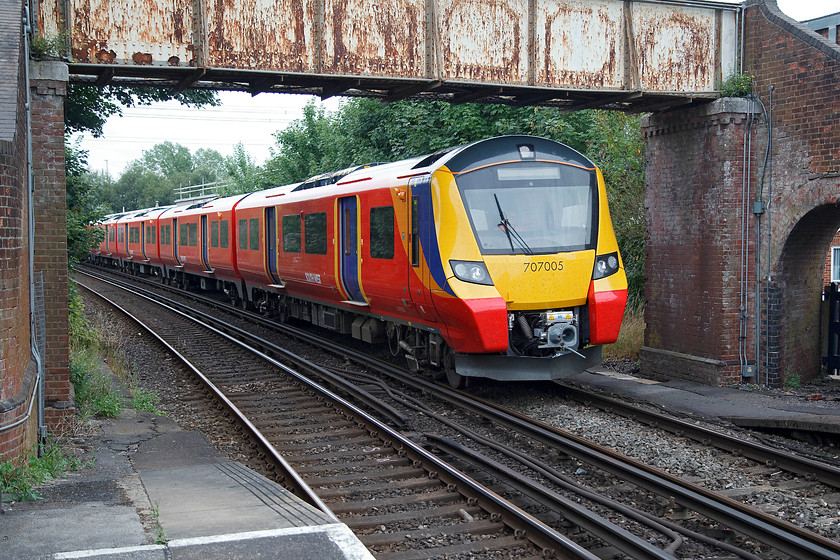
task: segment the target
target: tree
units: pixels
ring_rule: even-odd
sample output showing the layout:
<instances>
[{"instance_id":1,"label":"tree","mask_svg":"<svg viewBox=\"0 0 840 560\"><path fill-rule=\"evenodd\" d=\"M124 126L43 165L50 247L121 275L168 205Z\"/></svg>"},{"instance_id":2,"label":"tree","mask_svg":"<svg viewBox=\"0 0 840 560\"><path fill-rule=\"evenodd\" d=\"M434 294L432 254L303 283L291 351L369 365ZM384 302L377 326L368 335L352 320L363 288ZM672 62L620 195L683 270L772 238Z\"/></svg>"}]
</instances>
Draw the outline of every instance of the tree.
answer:
<instances>
[{"instance_id":1,"label":"tree","mask_svg":"<svg viewBox=\"0 0 840 560\"><path fill-rule=\"evenodd\" d=\"M68 263L72 268L88 253L90 248L102 241L102 229L88 227L91 225L104 219L105 210L98 202L97 192L94 186L88 179L86 158L88 153L68 143L65 143L66 189L66 208Z\"/></svg>"},{"instance_id":2,"label":"tree","mask_svg":"<svg viewBox=\"0 0 840 560\"><path fill-rule=\"evenodd\" d=\"M127 209L137 209L170 204L176 200L176 188L214 182L220 179L224 166L225 158L218 151L205 149L198 150L195 155L182 145L166 141L143 152L141 157L129 163L126 169L110 190L103 192L104 199L108 201L114 213Z\"/></svg>"},{"instance_id":3,"label":"tree","mask_svg":"<svg viewBox=\"0 0 840 560\"><path fill-rule=\"evenodd\" d=\"M226 196L251 192L272 186L266 182L263 171L254 163L253 159L247 152L242 144L238 143L234 148L234 153L223 161L223 177L222 182L224 186L218 190L219 194Z\"/></svg>"}]
</instances>

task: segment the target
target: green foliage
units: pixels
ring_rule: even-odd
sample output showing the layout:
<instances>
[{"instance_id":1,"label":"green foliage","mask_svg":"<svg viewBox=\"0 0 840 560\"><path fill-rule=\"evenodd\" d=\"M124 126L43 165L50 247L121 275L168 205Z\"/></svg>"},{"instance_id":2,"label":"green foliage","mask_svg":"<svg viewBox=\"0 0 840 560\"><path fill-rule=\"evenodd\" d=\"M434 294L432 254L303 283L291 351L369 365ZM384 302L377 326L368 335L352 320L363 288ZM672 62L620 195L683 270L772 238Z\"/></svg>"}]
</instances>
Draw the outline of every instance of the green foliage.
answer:
<instances>
[{"instance_id":1,"label":"green foliage","mask_svg":"<svg viewBox=\"0 0 840 560\"><path fill-rule=\"evenodd\" d=\"M801 375L797 373L794 375L788 367L783 385L785 390L794 390L799 388L802 380Z\"/></svg>"},{"instance_id":2,"label":"green foliage","mask_svg":"<svg viewBox=\"0 0 840 560\"><path fill-rule=\"evenodd\" d=\"M745 97L752 92L754 77L746 74L733 74L723 82L717 85L722 97Z\"/></svg>"},{"instance_id":3,"label":"green foliage","mask_svg":"<svg viewBox=\"0 0 840 560\"><path fill-rule=\"evenodd\" d=\"M110 212L118 212L171 204L175 201L175 189L184 186L215 182L221 178L226 164L225 158L216 150L200 149L193 155L186 146L166 141L143 152L141 157L131 162L118 180L104 183L100 191L100 197L109 207Z\"/></svg>"},{"instance_id":4,"label":"green foliage","mask_svg":"<svg viewBox=\"0 0 840 560\"><path fill-rule=\"evenodd\" d=\"M51 479L59 478L66 471L78 470L82 465L78 459L68 456L55 442L48 440L41 457L31 454L18 461L0 461L0 492L4 499L23 501L40 499L36 487Z\"/></svg>"},{"instance_id":5,"label":"green foliage","mask_svg":"<svg viewBox=\"0 0 840 560\"><path fill-rule=\"evenodd\" d=\"M154 391L150 391L139 387L135 387L132 392L132 397L130 401L130 405L134 410L151 412L156 415L166 415L159 409L160 401L160 397Z\"/></svg>"},{"instance_id":6,"label":"green foliage","mask_svg":"<svg viewBox=\"0 0 840 560\"><path fill-rule=\"evenodd\" d=\"M68 283L69 325L69 338L71 350L88 350L98 348L98 341L96 335L96 331L92 328L85 315L84 306L83 301L79 292L76 282L71 279Z\"/></svg>"},{"instance_id":7,"label":"green foliage","mask_svg":"<svg viewBox=\"0 0 840 560\"><path fill-rule=\"evenodd\" d=\"M87 255L91 247L100 243L103 237L104 233L101 229L88 227L92 224L100 221L104 218L105 210L98 202L100 193L88 179L87 172L86 152L65 142L66 192L66 211L68 262L70 267L77 265L79 261Z\"/></svg>"},{"instance_id":8,"label":"green foliage","mask_svg":"<svg viewBox=\"0 0 840 560\"><path fill-rule=\"evenodd\" d=\"M86 420L92 417L115 417L121 413L123 406L123 400L113 385L113 377L107 372L101 371L99 367L99 354L97 349L78 349L70 353L70 380L74 385L77 410L82 420Z\"/></svg>"},{"instance_id":9,"label":"green foliage","mask_svg":"<svg viewBox=\"0 0 840 560\"><path fill-rule=\"evenodd\" d=\"M67 33L62 33L57 36L48 36L32 35L30 43L30 53L35 58L58 58L66 52L68 41Z\"/></svg>"}]
</instances>

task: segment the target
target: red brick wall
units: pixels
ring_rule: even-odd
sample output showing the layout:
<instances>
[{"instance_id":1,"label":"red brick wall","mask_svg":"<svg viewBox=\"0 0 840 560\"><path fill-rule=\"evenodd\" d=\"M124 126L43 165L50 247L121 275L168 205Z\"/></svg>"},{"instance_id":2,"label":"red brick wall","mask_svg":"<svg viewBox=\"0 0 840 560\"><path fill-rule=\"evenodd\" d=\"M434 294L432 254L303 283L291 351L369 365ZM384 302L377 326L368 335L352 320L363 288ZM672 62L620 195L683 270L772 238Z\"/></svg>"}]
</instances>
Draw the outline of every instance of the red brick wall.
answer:
<instances>
[{"instance_id":1,"label":"red brick wall","mask_svg":"<svg viewBox=\"0 0 840 560\"><path fill-rule=\"evenodd\" d=\"M772 0L754 0L747 3L745 42L745 72L755 76L755 90L769 105L770 85L774 86L772 107L773 127L773 192L768 216L763 219L772 223L772 239L770 243L771 281L765 287L770 295L770 314L762 318L768 323L767 342L768 354L763 365L772 382L781 383L787 376L798 375L808 379L820 375L819 306L825 255L840 225L840 79L840 47L783 16ZM759 136L759 150L766 145Z\"/></svg>"},{"instance_id":2,"label":"red brick wall","mask_svg":"<svg viewBox=\"0 0 840 560\"><path fill-rule=\"evenodd\" d=\"M68 271L66 236L66 200L63 105L66 94L67 66L56 62L35 62L30 80L30 94L31 98L35 221L35 269L44 273L44 294L46 314L46 350L44 358L46 367L45 410L46 425L53 430L61 430L64 422L72 422L74 415L72 386L69 377L68 298L67 289Z\"/></svg>"},{"instance_id":3,"label":"red brick wall","mask_svg":"<svg viewBox=\"0 0 840 560\"><path fill-rule=\"evenodd\" d=\"M26 417L35 381L35 369L30 350L29 261L27 238L29 229L28 223L26 159L25 81L22 46L16 43L14 47L5 53L8 58L3 61L4 84L0 84L0 201L0 428L14 424ZM0 432L0 460L16 457L37 443L37 407L30 421ZM20 29L20 7L0 10L0 29Z\"/></svg>"},{"instance_id":4,"label":"red brick wall","mask_svg":"<svg viewBox=\"0 0 840 560\"><path fill-rule=\"evenodd\" d=\"M750 214L750 279L756 278L756 228L761 227L760 317L755 313L755 280L750 282L748 307L747 358L757 361L762 383L778 386L789 376L814 377L820 374L819 306L825 257L840 223L840 48L780 14L773 0L749 0L745 12L745 73L755 76L755 90L772 114L772 155L761 197L770 202L760 220ZM646 120L648 207L646 346L641 354L642 368L655 376L688 378L714 384L738 380L739 304L741 213L743 167L744 109L732 110L720 107L717 114L698 107L655 114ZM755 201L767 141L766 120L762 118L752 132L753 164L750 186ZM760 352L755 350L754 331L758 321ZM772 105L769 86L774 85Z\"/></svg>"},{"instance_id":5,"label":"red brick wall","mask_svg":"<svg viewBox=\"0 0 840 560\"><path fill-rule=\"evenodd\" d=\"M743 99L725 99L691 109L652 115L643 120L643 131L647 142L646 163L648 226L646 273L645 347L641 356L643 369L649 375L665 378L681 377L712 385L739 380L740 281L742 248L741 222L744 210L741 190L744 174L743 160L748 111L756 109ZM755 275L754 261L749 258L746 273L750 280ZM752 256L756 250L750 235L746 248ZM752 344L753 334L750 329L746 343Z\"/></svg>"}]
</instances>

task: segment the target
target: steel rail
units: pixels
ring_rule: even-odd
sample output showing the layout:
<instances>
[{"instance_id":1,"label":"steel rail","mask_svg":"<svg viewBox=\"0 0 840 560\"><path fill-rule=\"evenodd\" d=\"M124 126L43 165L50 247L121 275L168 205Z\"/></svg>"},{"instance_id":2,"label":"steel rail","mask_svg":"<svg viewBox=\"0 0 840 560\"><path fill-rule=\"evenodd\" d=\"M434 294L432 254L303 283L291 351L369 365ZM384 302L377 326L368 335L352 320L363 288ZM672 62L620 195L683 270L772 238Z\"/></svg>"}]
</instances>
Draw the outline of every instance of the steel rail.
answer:
<instances>
[{"instance_id":1,"label":"steel rail","mask_svg":"<svg viewBox=\"0 0 840 560\"><path fill-rule=\"evenodd\" d=\"M304 367L336 386L346 391L362 402L387 418L396 425L401 426L405 424L405 416L392 407L386 405L380 400L354 384L348 382L343 378L283 348L257 337L246 331L210 315L194 309L189 309L185 312L175 311L199 321L212 325L220 331L240 341L246 341L250 344L275 353L296 364ZM96 276L88 273L83 273L100 281L117 286L117 281ZM137 287L124 283L139 296L149 297L136 292ZM218 305L219 301L207 300Z\"/></svg>"},{"instance_id":2,"label":"steel rail","mask_svg":"<svg viewBox=\"0 0 840 560\"><path fill-rule=\"evenodd\" d=\"M791 472L836 488L840 488L840 468L832 465L756 443L748 441L685 421L654 411L648 410L562 382L557 382L563 391L579 402L587 403L656 428L660 428L680 436L684 436L707 445L711 444L719 448L750 459Z\"/></svg>"},{"instance_id":3,"label":"steel rail","mask_svg":"<svg viewBox=\"0 0 840 560\"><path fill-rule=\"evenodd\" d=\"M439 386L436 395L503 425L560 450L565 453L638 485L650 491L666 497L673 497L677 503L763 542L793 557L806 557L815 559L840 560L840 544L743 504L634 460L610 449L596 445L584 439L495 404L452 390L442 391Z\"/></svg>"},{"instance_id":4,"label":"steel rail","mask_svg":"<svg viewBox=\"0 0 840 560\"><path fill-rule=\"evenodd\" d=\"M283 471L286 482L293 493L326 514L335 522L341 522L330 509L298 474L288 462L278 453L274 447L242 412L197 368L182 354L143 321L106 296L83 284L77 284L109 304L137 324L159 342L200 380L211 392L228 410L239 423L243 425L250 435L255 438L259 445Z\"/></svg>"},{"instance_id":5,"label":"steel rail","mask_svg":"<svg viewBox=\"0 0 840 560\"><path fill-rule=\"evenodd\" d=\"M536 545L542 548L546 557L557 556L573 560L599 560L598 557L453 467L371 415L340 396L310 380L273 358L239 340L176 309L170 307L159 300L113 284L119 288L125 290L192 321L259 356L276 367L294 376L315 390L361 419L368 425L397 443L409 458L420 463L426 471L447 483L454 485L464 497L474 499L478 505L510 527L525 526L524 530L514 531L518 535L527 538ZM104 296L100 295L90 288L85 288L96 294L127 315L152 334L174 353L181 355L141 321ZM272 457L276 456L284 467L305 490L309 487L282 457L273 452ZM310 488L313 497L318 507L333 517L335 516ZM253 426L228 399L224 399L226 405L237 411L237 416L247 420L246 426ZM265 443L270 451L274 447L260 434L260 441ZM218 391L208 380L209 386L213 387L214 394Z\"/></svg>"},{"instance_id":6,"label":"steel rail","mask_svg":"<svg viewBox=\"0 0 840 560\"><path fill-rule=\"evenodd\" d=\"M566 453L628 480L655 493L668 497L674 497L678 503L772 546L794 557L806 553L812 558L840 560L840 545L819 535L749 507L736 501L643 464L612 450L598 446L586 440L500 406L439 384L406 374L402 369L352 349L342 348L340 353L348 358L370 366L404 383L474 412L561 450ZM283 325L271 324L291 332L301 339L320 345L325 341L322 337Z\"/></svg>"}]
</instances>

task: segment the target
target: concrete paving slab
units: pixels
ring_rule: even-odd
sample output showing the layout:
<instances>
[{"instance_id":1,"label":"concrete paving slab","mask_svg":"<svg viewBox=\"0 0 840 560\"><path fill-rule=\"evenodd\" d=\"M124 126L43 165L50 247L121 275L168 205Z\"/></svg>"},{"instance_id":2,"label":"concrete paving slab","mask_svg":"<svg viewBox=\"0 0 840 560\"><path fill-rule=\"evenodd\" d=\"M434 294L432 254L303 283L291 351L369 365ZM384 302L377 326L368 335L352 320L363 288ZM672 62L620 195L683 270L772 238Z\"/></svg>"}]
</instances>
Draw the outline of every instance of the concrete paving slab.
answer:
<instances>
[{"instance_id":1,"label":"concrete paving slab","mask_svg":"<svg viewBox=\"0 0 840 560\"><path fill-rule=\"evenodd\" d=\"M123 506L107 505L100 501L41 509L32 509L6 514L0 517L0 558L21 559L49 557L51 553L96 548L122 547L128 545L145 545L148 541L135 508L129 505ZM53 543L45 550L45 542Z\"/></svg>"}]
</instances>

